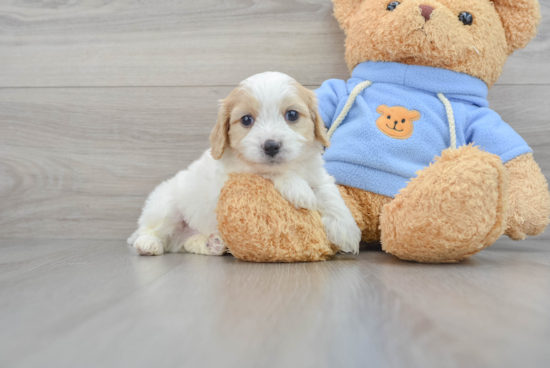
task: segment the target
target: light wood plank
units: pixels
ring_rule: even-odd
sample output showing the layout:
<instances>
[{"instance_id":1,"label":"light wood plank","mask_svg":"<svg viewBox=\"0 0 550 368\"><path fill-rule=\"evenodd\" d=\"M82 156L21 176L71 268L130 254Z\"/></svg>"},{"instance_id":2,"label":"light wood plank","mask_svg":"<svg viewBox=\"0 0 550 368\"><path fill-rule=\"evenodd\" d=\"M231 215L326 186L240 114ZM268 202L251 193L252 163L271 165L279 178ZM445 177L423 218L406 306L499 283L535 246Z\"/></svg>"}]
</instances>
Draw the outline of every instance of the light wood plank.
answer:
<instances>
[{"instance_id":1,"label":"light wood plank","mask_svg":"<svg viewBox=\"0 0 550 368\"><path fill-rule=\"evenodd\" d=\"M121 241L11 241L0 241L2 256L0 271L0 365L4 367L139 367L162 366L207 367L366 367L519 367L542 368L550 365L550 296L550 249L547 242L527 240L520 249L509 241L499 241L492 247L457 265L427 265L405 262L383 252L362 252L358 256L340 255L328 262L301 264L252 264L238 261L229 256L215 257L176 253L159 257L140 257L132 254Z\"/></svg>"},{"instance_id":2,"label":"light wood plank","mask_svg":"<svg viewBox=\"0 0 550 368\"><path fill-rule=\"evenodd\" d=\"M4 1L0 3L0 87L79 86L178 86L233 85L254 73L272 70L288 73L304 84L320 84L328 78L347 78L349 74L344 62L344 36L332 14L331 0L286 0L276 1L220 0L178 1L164 0L151 2L132 0L96 1ZM499 84L550 84L550 21L542 22L539 35L528 47L511 57ZM541 7L544 18L550 17L550 0L541 0Z\"/></svg>"},{"instance_id":3,"label":"light wood plank","mask_svg":"<svg viewBox=\"0 0 550 368\"><path fill-rule=\"evenodd\" d=\"M534 151L535 159L541 168L547 179L550 179L550 107L548 100L550 97L550 86L521 85L523 86L496 86L489 90L489 94L488 99L490 103L490 108L499 113L503 120L511 126L524 138Z\"/></svg>"},{"instance_id":4,"label":"light wood plank","mask_svg":"<svg viewBox=\"0 0 550 368\"><path fill-rule=\"evenodd\" d=\"M160 182L186 167L208 147L208 136L216 118L217 100L225 96L232 87L194 88L102 88L0 89L0 119L3 128L0 137L0 238L95 239L123 239L132 232L146 195ZM550 115L546 99L550 92L550 86L495 86L490 97L492 107L521 134L534 149L536 157L547 177L550 177L550 126L546 117ZM547 232L543 237L549 239Z\"/></svg>"}]
</instances>

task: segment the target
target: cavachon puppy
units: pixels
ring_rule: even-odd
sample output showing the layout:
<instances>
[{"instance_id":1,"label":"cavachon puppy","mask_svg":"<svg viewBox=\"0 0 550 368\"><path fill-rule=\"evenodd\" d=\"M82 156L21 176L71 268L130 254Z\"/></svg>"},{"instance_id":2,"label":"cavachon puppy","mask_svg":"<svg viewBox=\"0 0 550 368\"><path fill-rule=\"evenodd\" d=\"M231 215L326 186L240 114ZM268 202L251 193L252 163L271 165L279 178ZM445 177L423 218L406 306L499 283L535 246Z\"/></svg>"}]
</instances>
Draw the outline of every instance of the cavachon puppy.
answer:
<instances>
[{"instance_id":1,"label":"cavachon puppy","mask_svg":"<svg viewBox=\"0 0 550 368\"><path fill-rule=\"evenodd\" d=\"M335 179L326 172L322 158L323 146L329 145L323 122L317 109L317 100L314 93L304 87L287 75L276 72L268 72L255 75L245 80L222 101L217 122L211 134L211 148L204 153L201 158L169 180L162 183L149 195L138 223L139 228L128 240L141 255L160 255L166 252L188 252L209 255L221 255L227 250L218 232L215 212L220 192L230 173L245 172L257 174L272 181L276 190L288 201L296 207L319 211L329 240L344 252L358 252L361 233L350 211L346 206L335 184Z\"/></svg>"}]
</instances>

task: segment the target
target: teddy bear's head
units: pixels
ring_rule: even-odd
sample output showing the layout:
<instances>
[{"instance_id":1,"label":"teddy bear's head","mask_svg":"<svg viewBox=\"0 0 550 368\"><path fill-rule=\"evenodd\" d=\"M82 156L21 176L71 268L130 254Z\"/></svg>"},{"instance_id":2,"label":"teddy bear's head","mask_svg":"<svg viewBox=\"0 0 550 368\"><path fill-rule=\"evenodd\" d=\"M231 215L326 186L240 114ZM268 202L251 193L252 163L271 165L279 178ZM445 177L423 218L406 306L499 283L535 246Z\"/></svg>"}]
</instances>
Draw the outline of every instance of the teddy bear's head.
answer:
<instances>
[{"instance_id":1,"label":"teddy bear's head","mask_svg":"<svg viewBox=\"0 0 550 368\"><path fill-rule=\"evenodd\" d=\"M540 8L537 0L378 0L334 0L334 14L346 34L346 61L350 70L360 63L366 61L388 61L443 68L472 75L484 81L491 87L497 80L508 57L514 50L525 47L536 34L540 18Z\"/></svg>"}]
</instances>

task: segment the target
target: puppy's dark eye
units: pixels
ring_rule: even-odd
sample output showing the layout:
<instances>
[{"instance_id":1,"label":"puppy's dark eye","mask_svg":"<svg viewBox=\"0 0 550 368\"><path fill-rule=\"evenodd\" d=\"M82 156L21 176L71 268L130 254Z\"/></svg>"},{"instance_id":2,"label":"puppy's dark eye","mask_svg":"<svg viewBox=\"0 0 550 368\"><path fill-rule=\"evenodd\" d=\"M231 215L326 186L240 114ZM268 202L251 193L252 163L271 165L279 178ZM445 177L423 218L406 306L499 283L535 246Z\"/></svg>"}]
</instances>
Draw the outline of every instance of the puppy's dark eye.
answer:
<instances>
[{"instance_id":1,"label":"puppy's dark eye","mask_svg":"<svg viewBox=\"0 0 550 368\"><path fill-rule=\"evenodd\" d=\"M466 12L461 12L459 15L459 20L465 25L472 25L473 21L473 17L470 13Z\"/></svg>"},{"instance_id":2,"label":"puppy's dark eye","mask_svg":"<svg viewBox=\"0 0 550 368\"><path fill-rule=\"evenodd\" d=\"M252 125L254 122L254 118L250 115L246 115L241 118L241 121L242 125L247 127Z\"/></svg>"},{"instance_id":3,"label":"puppy's dark eye","mask_svg":"<svg viewBox=\"0 0 550 368\"><path fill-rule=\"evenodd\" d=\"M388 4L387 9L389 11L393 11L399 4L400 6L400 2L396 1L393 1Z\"/></svg>"},{"instance_id":4,"label":"puppy's dark eye","mask_svg":"<svg viewBox=\"0 0 550 368\"><path fill-rule=\"evenodd\" d=\"M299 113L298 112L294 110L291 110L287 112L285 116L286 120L293 122L297 121L299 117Z\"/></svg>"}]
</instances>

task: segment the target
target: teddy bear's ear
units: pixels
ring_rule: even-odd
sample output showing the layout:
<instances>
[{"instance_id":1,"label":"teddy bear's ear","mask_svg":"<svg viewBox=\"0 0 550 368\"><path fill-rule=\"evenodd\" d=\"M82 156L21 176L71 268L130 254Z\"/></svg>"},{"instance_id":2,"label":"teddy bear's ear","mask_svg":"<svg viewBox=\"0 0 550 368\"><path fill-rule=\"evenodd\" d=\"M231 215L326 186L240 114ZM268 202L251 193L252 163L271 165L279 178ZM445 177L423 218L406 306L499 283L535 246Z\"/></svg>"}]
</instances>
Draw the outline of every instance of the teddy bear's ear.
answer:
<instances>
[{"instance_id":1,"label":"teddy bear's ear","mask_svg":"<svg viewBox=\"0 0 550 368\"><path fill-rule=\"evenodd\" d=\"M518 49L524 48L535 36L537 32L537 28L541 19L540 6L538 0L493 0L493 4L501 19L506 35L509 54Z\"/></svg>"},{"instance_id":2,"label":"teddy bear's ear","mask_svg":"<svg viewBox=\"0 0 550 368\"><path fill-rule=\"evenodd\" d=\"M346 33L349 28L351 20L356 11L360 4L361 4L362 0L333 0L334 8L334 15L341 27Z\"/></svg>"}]
</instances>

